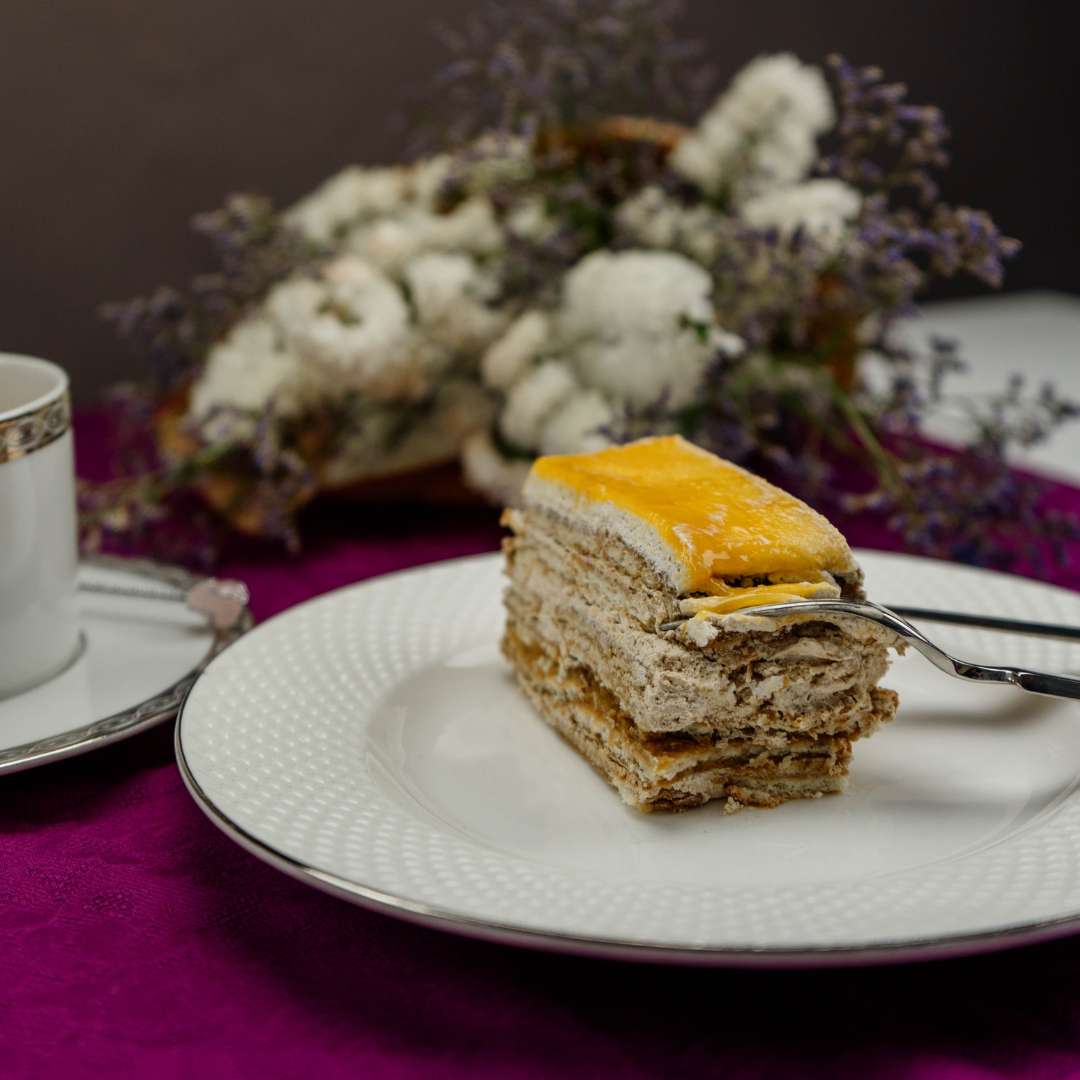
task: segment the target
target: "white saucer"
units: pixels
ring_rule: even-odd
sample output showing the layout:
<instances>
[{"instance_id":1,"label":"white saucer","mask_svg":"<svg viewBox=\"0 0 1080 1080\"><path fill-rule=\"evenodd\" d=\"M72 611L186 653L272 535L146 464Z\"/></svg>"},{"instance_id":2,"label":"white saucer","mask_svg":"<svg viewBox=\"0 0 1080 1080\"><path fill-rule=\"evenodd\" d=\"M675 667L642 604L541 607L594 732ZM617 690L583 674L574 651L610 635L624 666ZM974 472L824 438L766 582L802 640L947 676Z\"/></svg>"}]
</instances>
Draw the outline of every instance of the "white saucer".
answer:
<instances>
[{"instance_id":1,"label":"white saucer","mask_svg":"<svg viewBox=\"0 0 1080 1080\"><path fill-rule=\"evenodd\" d=\"M850 794L727 815L713 803L682 814L637 813L539 719L515 686L497 648L503 622L500 556L483 556L392 575L326 595L267 621L210 664L191 690L177 726L178 758L190 790L214 822L248 851L305 882L376 910L463 934L548 949L666 962L751 965L839 965L974 953L1076 932L1080 923L1080 704L952 680L914 653L896 662L885 683L901 692L897 721L855 748ZM1007 575L912 557L862 552L871 597L881 602L1080 625L1080 595ZM929 637L965 660L1019 664L1059 672L1080 671L1080 645L927 624Z\"/></svg>"},{"instance_id":2,"label":"white saucer","mask_svg":"<svg viewBox=\"0 0 1080 1080\"><path fill-rule=\"evenodd\" d=\"M182 602L89 592L79 592L84 648L74 662L52 680L16 696L0 700L0 775L81 753L129 736L174 716L199 670L243 631L215 632L204 616L190 610ZM84 562L79 569L80 582L122 587L173 586L186 587L198 580L187 571L135 561L124 565L113 562Z\"/></svg>"}]
</instances>

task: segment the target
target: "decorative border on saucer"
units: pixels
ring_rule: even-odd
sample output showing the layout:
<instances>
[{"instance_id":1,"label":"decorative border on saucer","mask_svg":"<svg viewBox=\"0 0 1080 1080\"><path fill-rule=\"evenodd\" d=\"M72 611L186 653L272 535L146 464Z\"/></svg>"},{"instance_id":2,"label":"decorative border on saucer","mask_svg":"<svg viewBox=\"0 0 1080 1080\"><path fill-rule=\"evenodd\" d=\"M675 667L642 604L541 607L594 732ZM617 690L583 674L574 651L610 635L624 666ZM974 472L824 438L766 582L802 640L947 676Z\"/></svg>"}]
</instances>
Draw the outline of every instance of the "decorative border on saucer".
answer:
<instances>
[{"instance_id":1,"label":"decorative border on saucer","mask_svg":"<svg viewBox=\"0 0 1080 1080\"><path fill-rule=\"evenodd\" d=\"M174 717L196 679L209 662L254 625L254 618L246 608L237 625L227 630L215 630L210 649L196 668L157 695L131 708L76 729L41 740L0 751L0 776L79 754L127 737ZM160 564L147 560L98 556L83 561L135 573L151 580L186 590L202 579L182 568Z\"/></svg>"},{"instance_id":2,"label":"decorative border on saucer","mask_svg":"<svg viewBox=\"0 0 1080 1080\"><path fill-rule=\"evenodd\" d=\"M64 435L71 428L71 410L69 393L65 392L61 398L31 412L0 422L0 464L23 457L50 444Z\"/></svg>"}]
</instances>

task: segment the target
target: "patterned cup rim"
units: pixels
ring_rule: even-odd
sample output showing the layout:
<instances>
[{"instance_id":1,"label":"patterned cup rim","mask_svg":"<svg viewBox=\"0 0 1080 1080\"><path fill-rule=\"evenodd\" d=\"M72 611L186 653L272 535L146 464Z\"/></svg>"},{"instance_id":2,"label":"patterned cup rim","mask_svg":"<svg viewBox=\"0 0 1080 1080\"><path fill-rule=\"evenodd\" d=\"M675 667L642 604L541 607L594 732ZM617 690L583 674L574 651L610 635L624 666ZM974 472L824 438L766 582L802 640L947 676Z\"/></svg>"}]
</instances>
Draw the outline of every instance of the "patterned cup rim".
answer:
<instances>
[{"instance_id":1,"label":"patterned cup rim","mask_svg":"<svg viewBox=\"0 0 1080 1080\"><path fill-rule=\"evenodd\" d=\"M35 398L0 412L0 424L34 415L67 395L69 387L69 379L64 369L50 361L22 354L0 353L0 372L5 368L29 368L52 376L56 384L48 390Z\"/></svg>"},{"instance_id":2,"label":"patterned cup rim","mask_svg":"<svg viewBox=\"0 0 1080 1080\"><path fill-rule=\"evenodd\" d=\"M71 426L71 413L67 374L60 367L47 361L21 355L0 353L0 376L6 370L32 371L52 383L46 392L0 413L0 467L42 449L66 435Z\"/></svg>"}]
</instances>

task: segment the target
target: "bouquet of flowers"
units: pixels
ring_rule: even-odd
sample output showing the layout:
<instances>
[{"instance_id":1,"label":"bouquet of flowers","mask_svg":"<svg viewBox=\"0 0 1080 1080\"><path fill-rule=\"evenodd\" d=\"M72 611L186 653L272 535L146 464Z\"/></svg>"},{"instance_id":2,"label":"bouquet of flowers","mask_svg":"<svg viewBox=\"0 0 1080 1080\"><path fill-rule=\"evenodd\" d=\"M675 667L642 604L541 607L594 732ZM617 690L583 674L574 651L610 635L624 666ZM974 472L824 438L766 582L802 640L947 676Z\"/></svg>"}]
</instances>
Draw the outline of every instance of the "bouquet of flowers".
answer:
<instances>
[{"instance_id":1,"label":"bouquet of flowers","mask_svg":"<svg viewBox=\"0 0 1080 1080\"><path fill-rule=\"evenodd\" d=\"M221 259L221 272L105 310L108 318L151 359L153 386L126 392L121 447L128 457L117 481L83 490L84 536L90 547L149 530L171 513L190 519L193 499L236 530L299 545L296 512L320 492L454 498L466 487L498 503L514 504L533 456L591 450L641 435L677 431L835 513L876 513L913 548L987 564L1059 550L1073 524L1039 509L1039 490L1007 469L1008 446L1036 441L1077 411L1048 388L1029 398L1015 382L974 417L976 437L960 451L934 448L919 434L922 419L945 400L943 381L960 363L954 345L939 341L922 357L894 340L893 326L932 279L964 272L994 287L1018 247L981 211L942 202L932 172L946 165L947 128L938 109L907 104L905 87L832 56L827 73L786 53L754 58L709 105L699 47L676 38L673 0L524 0L486 9L463 33L446 35L454 60L440 75L423 127L429 149L406 165L370 168L351 165L284 212L257 196L233 196L222 210L194 219Z\"/></svg>"}]
</instances>

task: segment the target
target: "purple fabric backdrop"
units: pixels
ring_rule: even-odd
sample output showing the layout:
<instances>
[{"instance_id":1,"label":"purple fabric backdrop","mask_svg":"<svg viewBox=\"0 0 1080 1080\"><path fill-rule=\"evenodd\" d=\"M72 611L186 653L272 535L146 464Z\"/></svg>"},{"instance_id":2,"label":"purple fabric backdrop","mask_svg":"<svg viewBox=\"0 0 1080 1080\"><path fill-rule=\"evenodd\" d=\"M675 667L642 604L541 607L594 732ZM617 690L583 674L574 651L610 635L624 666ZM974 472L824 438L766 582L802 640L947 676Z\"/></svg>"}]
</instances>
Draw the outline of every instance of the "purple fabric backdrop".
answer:
<instances>
[{"instance_id":1,"label":"purple fabric backdrop","mask_svg":"<svg viewBox=\"0 0 1080 1080\"><path fill-rule=\"evenodd\" d=\"M160 1077L553 1077L750 1077L1044 1078L1080 1075L1080 937L981 958L889 968L812 972L753 972L681 969L561 957L468 941L375 915L310 889L266 867L228 841L191 802L174 767L170 724L94 754L0 779L0 1076L37 1078L133 1075ZM413 512L389 520L323 520L307 553L296 562L268 554L224 568L248 581L260 619L327 589L407 566L496 548L499 532L493 512ZM82 424L82 454L101 452L91 424ZM1080 510L1080 492L1060 489L1059 501Z\"/></svg>"}]
</instances>

